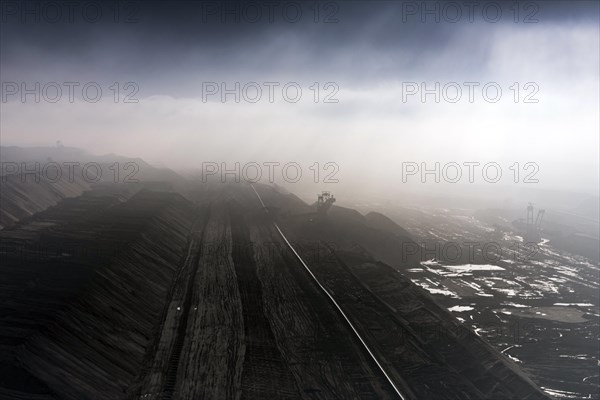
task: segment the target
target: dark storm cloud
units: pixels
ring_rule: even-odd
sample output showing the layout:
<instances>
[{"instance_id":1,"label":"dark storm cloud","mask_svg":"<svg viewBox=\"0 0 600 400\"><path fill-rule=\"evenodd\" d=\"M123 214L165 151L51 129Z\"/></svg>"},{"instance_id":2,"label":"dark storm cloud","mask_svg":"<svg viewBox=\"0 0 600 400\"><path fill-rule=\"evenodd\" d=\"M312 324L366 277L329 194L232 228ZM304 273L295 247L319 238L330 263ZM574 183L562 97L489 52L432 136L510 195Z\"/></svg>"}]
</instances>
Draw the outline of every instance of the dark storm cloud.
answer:
<instances>
[{"instance_id":1,"label":"dark storm cloud","mask_svg":"<svg viewBox=\"0 0 600 400\"><path fill-rule=\"evenodd\" d=\"M405 160L444 161L495 160L505 163L535 161L542 165L548 183L590 189L589 171L598 171L598 2L519 2L516 22L513 1L479 2L471 22L463 1L437 3L377 1L336 2L338 10L327 1L318 3L319 17L315 23L313 1L275 3L301 5L304 14L297 23L283 17L280 6L271 21L265 14L256 24L227 13L223 24L217 2L205 2L216 14L196 2L133 3L120 0L117 22L109 1L101 3L105 11L103 18L92 24L76 12L73 21L59 23L20 21L17 13L2 13L0 57L2 81L49 82L99 82L106 91L98 103L82 101L34 102L15 94L2 107L2 141L17 145L46 145L57 140L95 152L129 154L176 167L198 166L199 160L270 160L337 161L354 181L386 182ZM305 94L300 103L283 102L280 90L277 102L222 102L218 95L206 103L202 101L202 82L237 82L300 81ZM424 101L417 95L408 103L403 100L403 81L427 83L498 81L505 93L499 103L483 101L480 89L475 103L468 102L465 90L460 103ZM340 103L313 102L311 83L338 82ZM138 82L138 104L113 101L111 83ZM539 87L539 105L513 102L513 89L533 80ZM452 23L448 4L458 4L464 13L457 23ZM436 15L419 13L425 7L447 10L435 24ZM496 23L493 9L501 4L503 15ZM338 20L324 23L326 17Z\"/></svg>"},{"instance_id":2,"label":"dark storm cloud","mask_svg":"<svg viewBox=\"0 0 600 400\"><path fill-rule=\"evenodd\" d=\"M457 23L447 22L455 16L444 2L344 1L332 2L292 1L221 2L215 1L121 2L101 1L102 17L91 23L96 15L87 9L87 18L82 7L74 7L72 15L62 9L63 16L58 23L49 22L50 17L42 13L46 4L55 2L8 1L3 3L1 61L3 79L66 81L139 81L142 95L165 94L176 96L195 96L201 81L237 80L278 81L285 80L328 80L358 86L387 79L410 80L418 73L422 79L437 78L456 70L466 73L484 66L488 56L490 36L485 33L503 24L514 24L514 2L491 2L502 7L503 17L493 24L495 6L488 7L489 2L475 2L471 14L464 2L457 2L462 14ZM568 2L519 2L519 25L529 15L540 21L526 26L532 30L547 24L591 20L598 11L597 3L584 1ZM458 55L445 71L435 63L440 55L459 40L465 53ZM22 22L19 12L24 8L30 11ZM36 6L38 11L39 23L34 19Z\"/></svg>"}]
</instances>

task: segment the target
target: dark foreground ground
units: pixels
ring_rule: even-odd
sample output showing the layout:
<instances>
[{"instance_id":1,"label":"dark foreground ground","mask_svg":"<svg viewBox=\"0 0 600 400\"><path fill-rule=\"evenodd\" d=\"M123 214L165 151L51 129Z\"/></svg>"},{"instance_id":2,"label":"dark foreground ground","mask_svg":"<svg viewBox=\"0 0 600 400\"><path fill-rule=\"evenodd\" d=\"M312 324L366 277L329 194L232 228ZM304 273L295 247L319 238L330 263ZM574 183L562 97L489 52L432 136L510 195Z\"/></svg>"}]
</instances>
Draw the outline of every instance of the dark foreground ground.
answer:
<instances>
[{"instance_id":1,"label":"dark foreground ground","mask_svg":"<svg viewBox=\"0 0 600 400\"><path fill-rule=\"evenodd\" d=\"M384 239L383 251L410 239L399 226L394 234L369 219L341 218L323 219L311 217L309 207L290 195L283 195L266 186L257 187L268 206L309 211L302 218L267 216L249 185L196 185L183 195L142 189L128 190L109 185L60 202L1 231L2 254L0 305L0 399L261 399L300 398L305 399L398 398L393 389L339 313L284 243L272 224L274 217L323 285L331 292L406 399L540 399L546 397L514 363L456 320L447 310L434 302L428 293L370 254L367 249Z\"/></svg>"}]
</instances>

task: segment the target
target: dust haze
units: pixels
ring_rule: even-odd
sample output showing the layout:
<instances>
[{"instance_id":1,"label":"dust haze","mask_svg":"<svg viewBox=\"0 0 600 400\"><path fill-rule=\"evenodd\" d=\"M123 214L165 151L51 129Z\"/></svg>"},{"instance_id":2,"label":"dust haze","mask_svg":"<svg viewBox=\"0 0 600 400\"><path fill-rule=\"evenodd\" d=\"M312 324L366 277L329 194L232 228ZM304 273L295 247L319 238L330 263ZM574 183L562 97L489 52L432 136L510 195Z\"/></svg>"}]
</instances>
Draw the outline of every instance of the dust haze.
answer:
<instances>
[{"instance_id":1,"label":"dust haze","mask_svg":"<svg viewBox=\"0 0 600 400\"><path fill-rule=\"evenodd\" d=\"M535 189L565 190L594 195L598 193L598 85L599 54L598 5L593 2L541 2L536 9L522 8L515 23L514 11L506 6L497 22L491 7L484 16L481 5L452 24L453 10L422 15L420 3L359 2L322 3L318 21L307 3L297 22L291 10L286 20L277 7L270 21L266 6L259 3L262 17L252 24L249 15L235 16L235 3L230 3L230 13L211 3L172 2L167 11L153 3L135 10L136 23L114 23L107 14L96 24L86 24L76 12L73 23L18 24L18 16L8 15L2 27L2 82L24 82L32 88L35 82L97 82L104 91L99 102L68 101L66 87L60 101L35 103L32 94L24 104L19 94L8 96L2 107L2 145L51 146L59 139L65 146L80 147L96 154L114 153L144 158L148 162L178 170L200 169L205 162L227 162L232 169L235 163L294 162L301 164L306 177L314 162L338 164L337 183L326 188L354 195L396 196L418 190L445 192L448 185L422 184L420 174L403 182L403 163L426 163L428 169L451 162L495 162L501 165L505 180L491 184L478 175L474 181L488 191L504 183L508 190ZM239 88L236 94L206 94L208 81L234 92L237 84L258 83L263 93L259 101L249 102ZM538 183L515 183L509 166L536 162ZM108 88L116 82L121 86L120 97L133 92L122 88L127 81L136 83L135 103L114 103L114 91ZM293 103L283 98L282 87L291 82L302 88L301 98ZM292 186L280 175L277 182L301 192L315 191L306 178ZM483 98L482 87L493 82L489 97L496 97L496 85L502 92L496 102ZM455 185L471 189L463 166L464 177ZM265 82L274 82L272 103ZM406 95L412 83L418 84L417 94ZM456 97L456 84L463 93L459 101L449 102ZM475 84L470 102L467 81ZM422 99L421 83L431 92ZM245 93L254 99L254 86ZM515 102L516 82L520 98ZM81 85L73 95L81 97ZM315 81L320 89L316 101ZM295 87L287 90L295 97Z\"/></svg>"}]
</instances>

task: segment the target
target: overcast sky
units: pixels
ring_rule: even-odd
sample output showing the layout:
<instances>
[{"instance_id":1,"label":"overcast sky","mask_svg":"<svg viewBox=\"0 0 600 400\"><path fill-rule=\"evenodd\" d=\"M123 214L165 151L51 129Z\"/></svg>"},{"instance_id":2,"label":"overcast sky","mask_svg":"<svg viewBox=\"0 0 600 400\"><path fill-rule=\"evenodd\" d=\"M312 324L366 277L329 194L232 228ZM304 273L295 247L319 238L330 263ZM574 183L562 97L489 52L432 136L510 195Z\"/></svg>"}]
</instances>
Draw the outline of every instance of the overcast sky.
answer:
<instances>
[{"instance_id":1,"label":"overcast sky","mask_svg":"<svg viewBox=\"0 0 600 400\"><path fill-rule=\"evenodd\" d=\"M460 1L446 7L445 2L426 2L431 13L422 13L423 2L361 1L315 3L311 1L285 2L272 6L261 0L243 8L236 3L205 2L121 3L115 18L114 2L97 3L103 12L95 23L95 9L59 7L60 17L49 5L22 15L19 6L2 10L0 61L3 94L1 116L2 145L45 146L61 140L65 145L84 148L96 154L113 153L139 157L175 168L193 168L209 161L299 162L307 173L312 162L336 162L342 184L381 187L383 182L402 185L402 163L498 162L506 176L514 162L538 164L539 186L597 193L599 177L599 14L598 1L494 3L479 2L472 8ZM229 89L255 82L261 87L262 97L252 104L257 90L250 84L237 103L231 93L222 103L220 93L206 94L210 82L225 83ZM11 94L16 84L34 88L37 81L48 89L37 104L34 95ZM82 99L82 85L95 81L102 90L101 99L93 104ZM303 90L301 100L294 102L294 86L283 97L282 86L294 82ZM434 92L421 99L422 84L434 91L438 81L440 100L436 102ZM56 93L50 82L60 83L63 93L58 101L51 103ZM77 82L72 103L64 82ZM125 103L125 96L136 91L137 103ZM269 88L263 82L273 82L273 102L269 102ZM119 87L118 103L114 102L115 81ZM465 82L472 82L472 103ZM457 99L457 85L463 94Z\"/></svg>"}]
</instances>

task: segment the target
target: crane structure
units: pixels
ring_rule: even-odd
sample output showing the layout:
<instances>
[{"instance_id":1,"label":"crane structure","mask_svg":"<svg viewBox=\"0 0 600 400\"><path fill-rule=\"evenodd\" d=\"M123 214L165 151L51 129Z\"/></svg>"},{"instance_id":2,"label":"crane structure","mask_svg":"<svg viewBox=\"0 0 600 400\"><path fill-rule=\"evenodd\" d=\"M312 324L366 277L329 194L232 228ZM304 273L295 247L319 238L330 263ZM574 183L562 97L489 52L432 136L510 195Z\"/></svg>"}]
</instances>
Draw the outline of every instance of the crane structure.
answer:
<instances>
[{"instance_id":1,"label":"crane structure","mask_svg":"<svg viewBox=\"0 0 600 400\"><path fill-rule=\"evenodd\" d=\"M323 191L319 196L318 194L317 209L317 213L320 215L325 215L327 212L331 207L336 200L334 196L328 191Z\"/></svg>"},{"instance_id":2,"label":"crane structure","mask_svg":"<svg viewBox=\"0 0 600 400\"><path fill-rule=\"evenodd\" d=\"M545 213L545 209L539 209L536 216L534 212L535 211L534 204L530 202L527 207L527 216L524 222L522 218L512 223L524 231L524 237L527 242L533 242L537 243L541 241L541 225Z\"/></svg>"}]
</instances>

